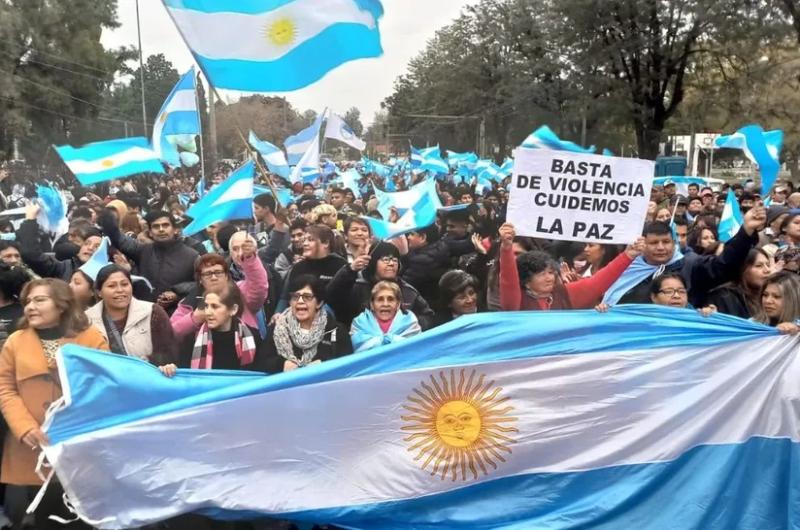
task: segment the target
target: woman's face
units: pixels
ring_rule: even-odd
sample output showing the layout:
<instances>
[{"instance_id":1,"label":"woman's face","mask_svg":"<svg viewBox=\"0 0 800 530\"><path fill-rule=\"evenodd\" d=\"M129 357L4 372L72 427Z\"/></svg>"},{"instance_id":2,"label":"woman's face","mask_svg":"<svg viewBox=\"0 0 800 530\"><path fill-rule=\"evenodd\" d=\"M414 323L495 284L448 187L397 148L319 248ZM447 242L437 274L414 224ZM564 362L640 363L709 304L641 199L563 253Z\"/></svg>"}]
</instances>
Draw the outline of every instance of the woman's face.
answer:
<instances>
[{"instance_id":1,"label":"woman's face","mask_svg":"<svg viewBox=\"0 0 800 530\"><path fill-rule=\"evenodd\" d=\"M763 255L759 253L754 263L744 271L744 283L748 288L761 289L766 279L772 272L772 265L769 259Z\"/></svg>"},{"instance_id":2,"label":"woman's face","mask_svg":"<svg viewBox=\"0 0 800 530\"><path fill-rule=\"evenodd\" d=\"M477 312L477 292L472 286L468 286L463 290L455 295L450 304L450 307L453 314L457 316L468 314L473 314Z\"/></svg>"},{"instance_id":3,"label":"woman's face","mask_svg":"<svg viewBox=\"0 0 800 530\"><path fill-rule=\"evenodd\" d=\"M684 284L681 280L674 278L669 278L664 280L658 293L651 295L651 299L654 304L680 308L685 308L688 303L688 294Z\"/></svg>"},{"instance_id":4,"label":"woman's face","mask_svg":"<svg viewBox=\"0 0 800 530\"><path fill-rule=\"evenodd\" d=\"M126 310L130 305L132 297L132 284L126 275L121 272L115 272L109 276L103 284L99 292L101 298L106 307L116 310Z\"/></svg>"},{"instance_id":5,"label":"woman's face","mask_svg":"<svg viewBox=\"0 0 800 530\"><path fill-rule=\"evenodd\" d=\"M672 216L670 210L666 208L662 208L658 210L658 211L655 218L657 222L669 222Z\"/></svg>"},{"instance_id":6,"label":"woman's face","mask_svg":"<svg viewBox=\"0 0 800 530\"><path fill-rule=\"evenodd\" d=\"M603 259L604 253L602 245L594 243L590 243L585 246L584 250L584 254L586 257L586 261L591 264L598 264Z\"/></svg>"},{"instance_id":7,"label":"woman's face","mask_svg":"<svg viewBox=\"0 0 800 530\"><path fill-rule=\"evenodd\" d=\"M393 320L400 306L400 301L392 290L384 289L375 293L372 298L371 305L372 310L378 320L384 321L384 322Z\"/></svg>"},{"instance_id":8,"label":"woman's face","mask_svg":"<svg viewBox=\"0 0 800 530\"><path fill-rule=\"evenodd\" d=\"M26 300L24 300L24 313L28 322L33 329L42 329L53 328L59 324L62 313L56 305L52 297L49 287L45 286L36 286L29 292Z\"/></svg>"},{"instance_id":9,"label":"woman's face","mask_svg":"<svg viewBox=\"0 0 800 530\"><path fill-rule=\"evenodd\" d=\"M305 286L290 295L290 303L292 314L297 321L301 323L311 322L315 319L318 312L321 308L322 302L316 299L310 286Z\"/></svg>"},{"instance_id":10,"label":"woman's face","mask_svg":"<svg viewBox=\"0 0 800 530\"><path fill-rule=\"evenodd\" d=\"M716 238L711 230L703 229L700 237L699 244L702 249L707 250L713 246L716 242Z\"/></svg>"},{"instance_id":11,"label":"woman's face","mask_svg":"<svg viewBox=\"0 0 800 530\"><path fill-rule=\"evenodd\" d=\"M213 292L218 294L222 293L227 285L229 279L224 267L218 264L207 266L202 268L200 274L200 282L204 292L208 293Z\"/></svg>"},{"instance_id":12,"label":"woman's face","mask_svg":"<svg viewBox=\"0 0 800 530\"><path fill-rule=\"evenodd\" d=\"M204 298L205 304L204 310L206 319L206 323L211 330L226 330L230 329L231 322L238 310L237 306L229 308L222 302L219 294L215 293L207 293Z\"/></svg>"},{"instance_id":13,"label":"woman's face","mask_svg":"<svg viewBox=\"0 0 800 530\"><path fill-rule=\"evenodd\" d=\"M779 286L773 283L766 286L763 291L761 301L764 312L768 318L773 319L779 318L783 311L783 295Z\"/></svg>"},{"instance_id":14,"label":"woman's face","mask_svg":"<svg viewBox=\"0 0 800 530\"><path fill-rule=\"evenodd\" d=\"M529 290L538 295L543 296L548 296L553 293L556 281L555 271L550 268L545 269L545 270L535 274L528 279L526 286Z\"/></svg>"},{"instance_id":15,"label":"woman's face","mask_svg":"<svg viewBox=\"0 0 800 530\"><path fill-rule=\"evenodd\" d=\"M352 247L362 247L369 241L369 231L365 225L356 222L352 222L346 234L347 243Z\"/></svg>"},{"instance_id":16,"label":"woman's face","mask_svg":"<svg viewBox=\"0 0 800 530\"><path fill-rule=\"evenodd\" d=\"M788 223L784 230L785 234L791 239L796 242L800 242L800 215L795 215Z\"/></svg>"},{"instance_id":17,"label":"woman's face","mask_svg":"<svg viewBox=\"0 0 800 530\"><path fill-rule=\"evenodd\" d=\"M81 306L86 307L92 302L94 294L92 286L83 273L77 270L70 279L69 285L75 297L81 305Z\"/></svg>"}]
</instances>

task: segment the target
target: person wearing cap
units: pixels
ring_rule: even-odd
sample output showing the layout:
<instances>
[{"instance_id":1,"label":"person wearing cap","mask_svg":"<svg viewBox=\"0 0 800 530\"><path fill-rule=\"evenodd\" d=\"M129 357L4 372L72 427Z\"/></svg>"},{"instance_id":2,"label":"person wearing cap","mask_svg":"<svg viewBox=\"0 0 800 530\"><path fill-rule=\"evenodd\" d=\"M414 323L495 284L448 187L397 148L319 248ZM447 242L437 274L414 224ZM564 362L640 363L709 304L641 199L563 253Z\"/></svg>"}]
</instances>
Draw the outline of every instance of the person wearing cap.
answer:
<instances>
[{"instance_id":1,"label":"person wearing cap","mask_svg":"<svg viewBox=\"0 0 800 530\"><path fill-rule=\"evenodd\" d=\"M781 231L781 227L784 221L788 216L790 211L787 207L780 205L771 205L767 211L767 221L765 229L760 232L758 246L762 248L769 245L778 245Z\"/></svg>"},{"instance_id":2,"label":"person wearing cap","mask_svg":"<svg viewBox=\"0 0 800 530\"><path fill-rule=\"evenodd\" d=\"M401 253L395 245L387 242L380 242L373 246L371 251L364 247L363 252L350 263L340 268L327 287L327 299L340 322L349 325L356 316L369 308L372 290L375 284L381 281L391 281L397 283L400 289L401 307L406 311L410 311L416 315L423 330L431 327L434 314L428 303L413 286L401 278Z\"/></svg>"}]
</instances>

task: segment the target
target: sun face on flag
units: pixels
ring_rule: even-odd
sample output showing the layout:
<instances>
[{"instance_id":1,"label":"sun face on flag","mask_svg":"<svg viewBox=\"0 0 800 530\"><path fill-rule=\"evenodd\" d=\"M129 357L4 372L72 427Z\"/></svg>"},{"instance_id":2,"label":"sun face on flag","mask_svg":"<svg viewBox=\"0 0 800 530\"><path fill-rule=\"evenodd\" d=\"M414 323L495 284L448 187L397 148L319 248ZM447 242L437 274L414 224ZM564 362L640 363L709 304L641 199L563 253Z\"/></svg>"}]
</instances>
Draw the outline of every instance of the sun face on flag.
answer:
<instances>
[{"instance_id":1,"label":"sun face on flag","mask_svg":"<svg viewBox=\"0 0 800 530\"><path fill-rule=\"evenodd\" d=\"M289 18L281 18L269 24L266 29L266 37L271 43L277 46L286 46L291 44L295 41L297 33L297 27L294 21Z\"/></svg>"},{"instance_id":2,"label":"sun face on flag","mask_svg":"<svg viewBox=\"0 0 800 530\"><path fill-rule=\"evenodd\" d=\"M509 436L519 431L513 426L518 419L507 415L514 409L507 404L509 396L501 397L502 388L495 385L494 381L485 382L486 375L482 374L478 378L474 369L467 378L462 368L457 375L457 370L450 370L449 376L443 371L429 377L429 382L422 381L403 407L412 414L401 417L405 423L401 430L412 433L403 439L409 444L408 451L416 454L414 461L422 461L422 470L429 470L432 476L440 475L441 479L460 480L464 481L476 479L498 468L498 463L506 463L506 456L512 453L510 446L517 441Z\"/></svg>"}]
</instances>

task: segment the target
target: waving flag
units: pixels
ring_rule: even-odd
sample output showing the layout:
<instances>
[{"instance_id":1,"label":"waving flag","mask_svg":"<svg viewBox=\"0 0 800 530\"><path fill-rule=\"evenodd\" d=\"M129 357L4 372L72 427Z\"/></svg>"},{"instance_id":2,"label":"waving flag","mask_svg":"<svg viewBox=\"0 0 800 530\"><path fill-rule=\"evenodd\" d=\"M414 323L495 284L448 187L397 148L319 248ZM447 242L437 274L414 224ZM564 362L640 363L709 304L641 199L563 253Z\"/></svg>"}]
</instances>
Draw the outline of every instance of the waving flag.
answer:
<instances>
[{"instance_id":1,"label":"waving flag","mask_svg":"<svg viewBox=\"0 0 800 530\"><path fill-rule=\"evenodd\" d=\"M418 169L424 171L429 171L438 174L448 174L450 170L448 163L435 154L432 154L425 157Z\"/></svg>"},{"instance_id":2,"label":"waving flag","mask_svg":"<svg viewBox=\"0 0 800 530\"><path fill-rule=\"evenodd\" d=\"M288 179L291 171L285 155L281 149L267 141L260 140L252 130L249 134L249 142L252 147L257 150L267 165L270 171L285 179Z\"/></svg>"},{"instance_id":3,"label":"waving flag","mask_svg":"<svg viewBox=\"0 0 800 530\"><path fill-rule=\"evenodd\" d=\"M59 190L51 186L37 185L38 202L41 209L37 219L39 226L47 233L51 234L54 241L68 232L69 226L69 221L66 214L68 205L67 200Z\"/></svg>"},{"instance_id":4,"label":"waving flag","mask_svg":"<svg viewBox=\"0 0 800 530\"><path fill-rule=\"evenodd\" d=\"M96 281L97 275L102 268L110 264L109 255L109 240L107 237L103 237L100 245L91 256L79 269L87 275L92 281Z\"/></svg>"},{"instance_id":5,"label":"waving flag","mask_svg":"<svg viewBox=\"0 0 800 530\"><path fill-rule=\"evenodd\" d=\"M161 160L173 167L180 167L181 160L176 146L168 141L168 136L183 135L196 135L201 133L199 112L197 108L196 89L196 79L193 67L182 77L167 97L154 121L152 139L153 149Z\"/></svg>"},{"instance_id":6,"label":"waving flag","mask_svg":"<svg viewBox=\"0 0 800 530\"><path fill-rule=\"evenodd\" d=\"M250 160L234 172L223 182L206 193L202 199L190 207L186 214L194 220L182 231L184 235L189 236L199 232L215 222L239 219L252 219L253 215L254 177L254 163Z\"/></svg>"},{"instance_id":7,"label":"waving flag","mask_svg":"<svg viewBox=\"0 0 800 530\"><path fill-rule=\"evenodd\" d=\"M351 169L341 173L340 178L341 185L345 188L350 189L357 198L361 198L361 193L359 183L361 176L356 169Z\"/></svg>"},{"instance_id":8,"label":"waving flag","mask_svg":"<svg viewBox=\"0 0 800 530\"><path fill-rule=\"evenodd\" d=\"M202 176L198 181L195 187L195 191L196 195L198 198L202 198L205 194L206 193L205 186L206 185L204 176L203 178Z\"/></svg>"},{"instance_id":9,"label":"waving flag","mask_svg":"<svg viewBox=\"0 0 800 530\"><path fill-rule=\"evenodd\" d=\"M289 178L290 182L295 183L299 182L308 183L312 182L320 177L320 150L319 139L316 135L309 145L307 151L292 170Z\"/></svg>"},{"instance_id":10,"label":"waving flag","mask_svg":"<svg viewBox=\"0 0 800 530\"><path fill-rule=\"evenodd\" d=\"M134 137L93 143L76 148L68 145L53 147L81 184L85 186L142 173L165 173L157 153L151 148L149 140L143 137Z\"/></svg>"},{"instance_id":11,"label":"waving flag","mask_svg":"<svg viewBox=\"0 0 800 530\"><path fill-rule=\"evenodd\" d=\"M382 55L378 20L384 14L380 0L246 0L234 3L203 0L163 0L175 24L198 62L216 87L243 91L262 92L292 91L314 83L331 70L348 61Z\"/></svg>"},{"instance_id":12,"label":"waving flag","mask_svg":"<svg viewBox=\"0 0 800 530\"><path fill-rule=\"evenodd\" d=\"M307 151L314 140L318 141L322 122L328 112L326 108L322 113L318 115L314 122L308 127L299 132L295 135L291 136L284 141L284 145L287 153L287 160L290 166L296 165Z\"/></svg>"},{"instance_id":13,"label":"waving flag","mask_svg":"<svg viewBox=\"0 0 800 530\"><path fill-rule=\"evenodd\" d=\"M676 194L688 197L688 186L691 184L696 184L701 187L708 186L709 182L706 178L694 176L667 176L663 177L655 177L652 184L659 186L665 186L669 184L674 184L676 188Z\"/></svg>"},{"instance_id":14,"label":"waving flag","mask_svg":"<svg viewBox=\"0 0 800 530\"><path fill-rule=\"evenodd\" d=\"M436 190L436 182L432 179L428 179L413 186L407 190L391 193L382 191L376 188L375 191L378 201L377 210L384 219L389 219L391 214L391 208L395 208L401 216L408 210L420 201L422 197L426 195L430 196L436 210L442 206Z\"/></svg>"},{"instance_id":15,"label":"waving flag","mask_svg":"<svg viewBox=\"0 0 800 530\"><path fill-rule=\"evenodd\" d=\"M512 174L514 165L514 158L506 158L503 164L499 169L499 173L501 174L503 178L510 176Z\"/></svg>"},{"instance_id":16,"label":"waving flag","mask_svg":"<svg viewBox=\"0 0 800 530\"><path fill-rule=\"evenodd\" d=\"M57 355L64 397L45 427L51 443L43 449L78 516L102 529L142 527L192 510L225 520L259 513L291 521L358 529L445 528L449 530L562 528L735 529L792 528L800 515L797 413L798 338L779 335L776 329L719 313L704 319L694 311L649 305L618 307L603 315L594 311L536 311L469 315L405 340L296 371L268 377L260 373L181 370L171 380L145 361L66 344Z\"/></svg>"},{"instance_id":17,"label":"waving flag","mask_svg":"<svg viewBox=\"0 0 800 530\"><path fill-rule=\"evenodd\" d=\"M464 163L474 163L478 161L478 156L474 153L470 152L466 153L460 153L447 150L447 161L451 168L456 168L460 165Z\"/></svg>"},{"instance_id":18,"label":"waving flag","mask_svg":"<svg viewBox=\"0 0 800 530\"><path fill-rule=\"evenodd\" d=\"M423 163L426 158L434 155L438 158L441 158L440 153L440 149L438 145L432 147L428 147L420 149L415 148L414 145L410 146L411 154L410 159L412 168L419 168Z\"/></svg>"},{"instance_id":19,"label":"waving flag","mask_svg":"<svg viewBox=\"0 0 800 530\"><path fill-rule=\"evenodd\" d=\"M337 114L331 113L327 120L325 135L326 138L334 139L342 142L360 151L366 150L366 143L358 137L349 125Z\"/></svg>"},{"instance_id":20,"label":"waving flag","mask_svg":"<svg viewBox=\"0 0 800 530\"><path fill-rule=\"evenodd\" d=\"M424 193L419 196L418 200L402 213L397 221L393 223L386 220L381 220L370 217L363 217L371 227L372 234L377 238L383 240L389 239L425 228L435 223L437 214L437 208L442 207L437 197L435 198L428 193ZM388 215L385 219L389 219Z\"/></svg>"},{"instance_id":21,"label":"waving flag","mask_svg":"<svg viewBox=\"0 0 800 530\"><path fill-rule=\"evenodd\" d=\"M761 176L761 193L763 197L769 195L780 170L780 155L783 143L783 130L775 130L766 132L758 125L747 125L731 135L717 137L715 141L716 146L722 148L740 149L750 161L758 165Z\"/></svg>"},{"instance_id":22,"label":"waving flag","mask_svg":"<svg viewBox=\"0 0 800 530\"><path fill-rule=\"evenodd\" d=\"M547 126L543 125L527 137L521 147L565 151L590 154L596 151L595 145L587 148L581 146L573 142L562 140Z\"/></svg>"},{"instance_id":23,"label":"waving flag","mask_svg":"<svg viewBox=\"0 0 800 530\"><path fill-rule=\"evenodd\" d=\"M738 233L744 222L744 220L739 203L732 189L729 189L724 207L718 229L720 242L727 242Z\"/></svg>"},{"instance_id":24,"label":"waving flag","mask_svg":"<svg viewBox=\"0 0 800 530\"><path fill-rule=\"evenodd\" d=\"M294 202L294 196L292 191L287 188L277 188L277 195L276 200L284 209ZM265 194L273 195L272 189L267 186L259 185L254 185L254 196Z\"/></svg>"}]
</instances>

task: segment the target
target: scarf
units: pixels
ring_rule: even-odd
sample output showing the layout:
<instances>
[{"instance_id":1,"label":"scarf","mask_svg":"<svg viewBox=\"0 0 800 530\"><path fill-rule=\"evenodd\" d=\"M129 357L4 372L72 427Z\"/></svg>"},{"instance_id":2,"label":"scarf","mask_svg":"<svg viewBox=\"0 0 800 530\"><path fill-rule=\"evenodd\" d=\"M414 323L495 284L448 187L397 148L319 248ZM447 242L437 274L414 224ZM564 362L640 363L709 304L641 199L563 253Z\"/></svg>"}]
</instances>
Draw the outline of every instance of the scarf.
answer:
<instances>
[{"instance_id":1,"label":"scarf","mask_svg":"<svg viewBox=\"0 0 800 530\"><path fill-rule=\"evenodd\" d=\"M665 269L684 258L684 257L677 245L676 245L674 253L669 262L661 266L649 265L640 254L625 270L622 274L608 290L604 296L602 302L609 305L616 305L625 294L645 280L651 278L656 278L664 273Z\"/></svg>"},{"instance_id":2,"label":"scarf","mask_svg":"<svg viewBox=\"0 0 800 530\"><path fill-rule=\"evenodd\" d=\"M421 333L421 329L415 314L399 310L386 334L383 333L377 320L372 311L368 309L353 320L351 330L351 338L355 352L364 351L379 346L393 343Z\"/></svg>"},{"instance_id":3,"label":"scarf","mask_svg":"<svg viewBox=\"0 0 800 530\"><path fill-rule=\"evenodd\" d=\"M294 363L299 367L307 366L314 361L317 353L317 348L325 333L328 321L327 312L323 309L319 310L313 322L310 330L301 329L300 323L291 312L289 308L277 317L274 332L274 340L278 354L283 358ZM294 350L295 346L304 352L300 358L296 356Z\"/></svg>"},{"instance_id":4,"label":"scarf","mask_svg":"<svg viewBox=\"0 0 800 530\"><path fill-rule=\"evenodd\" d=\"M213 369L213 347L212 334L205 323L201 327L196 338L192 352L191 365L192 369ZM240 320L237 319L232 323L236 325L234 335L234 339L235 351L242 367L252 364L255 358L256 348L254 337L247 326L243 324Z\"/></svg>"}]
</instances>

